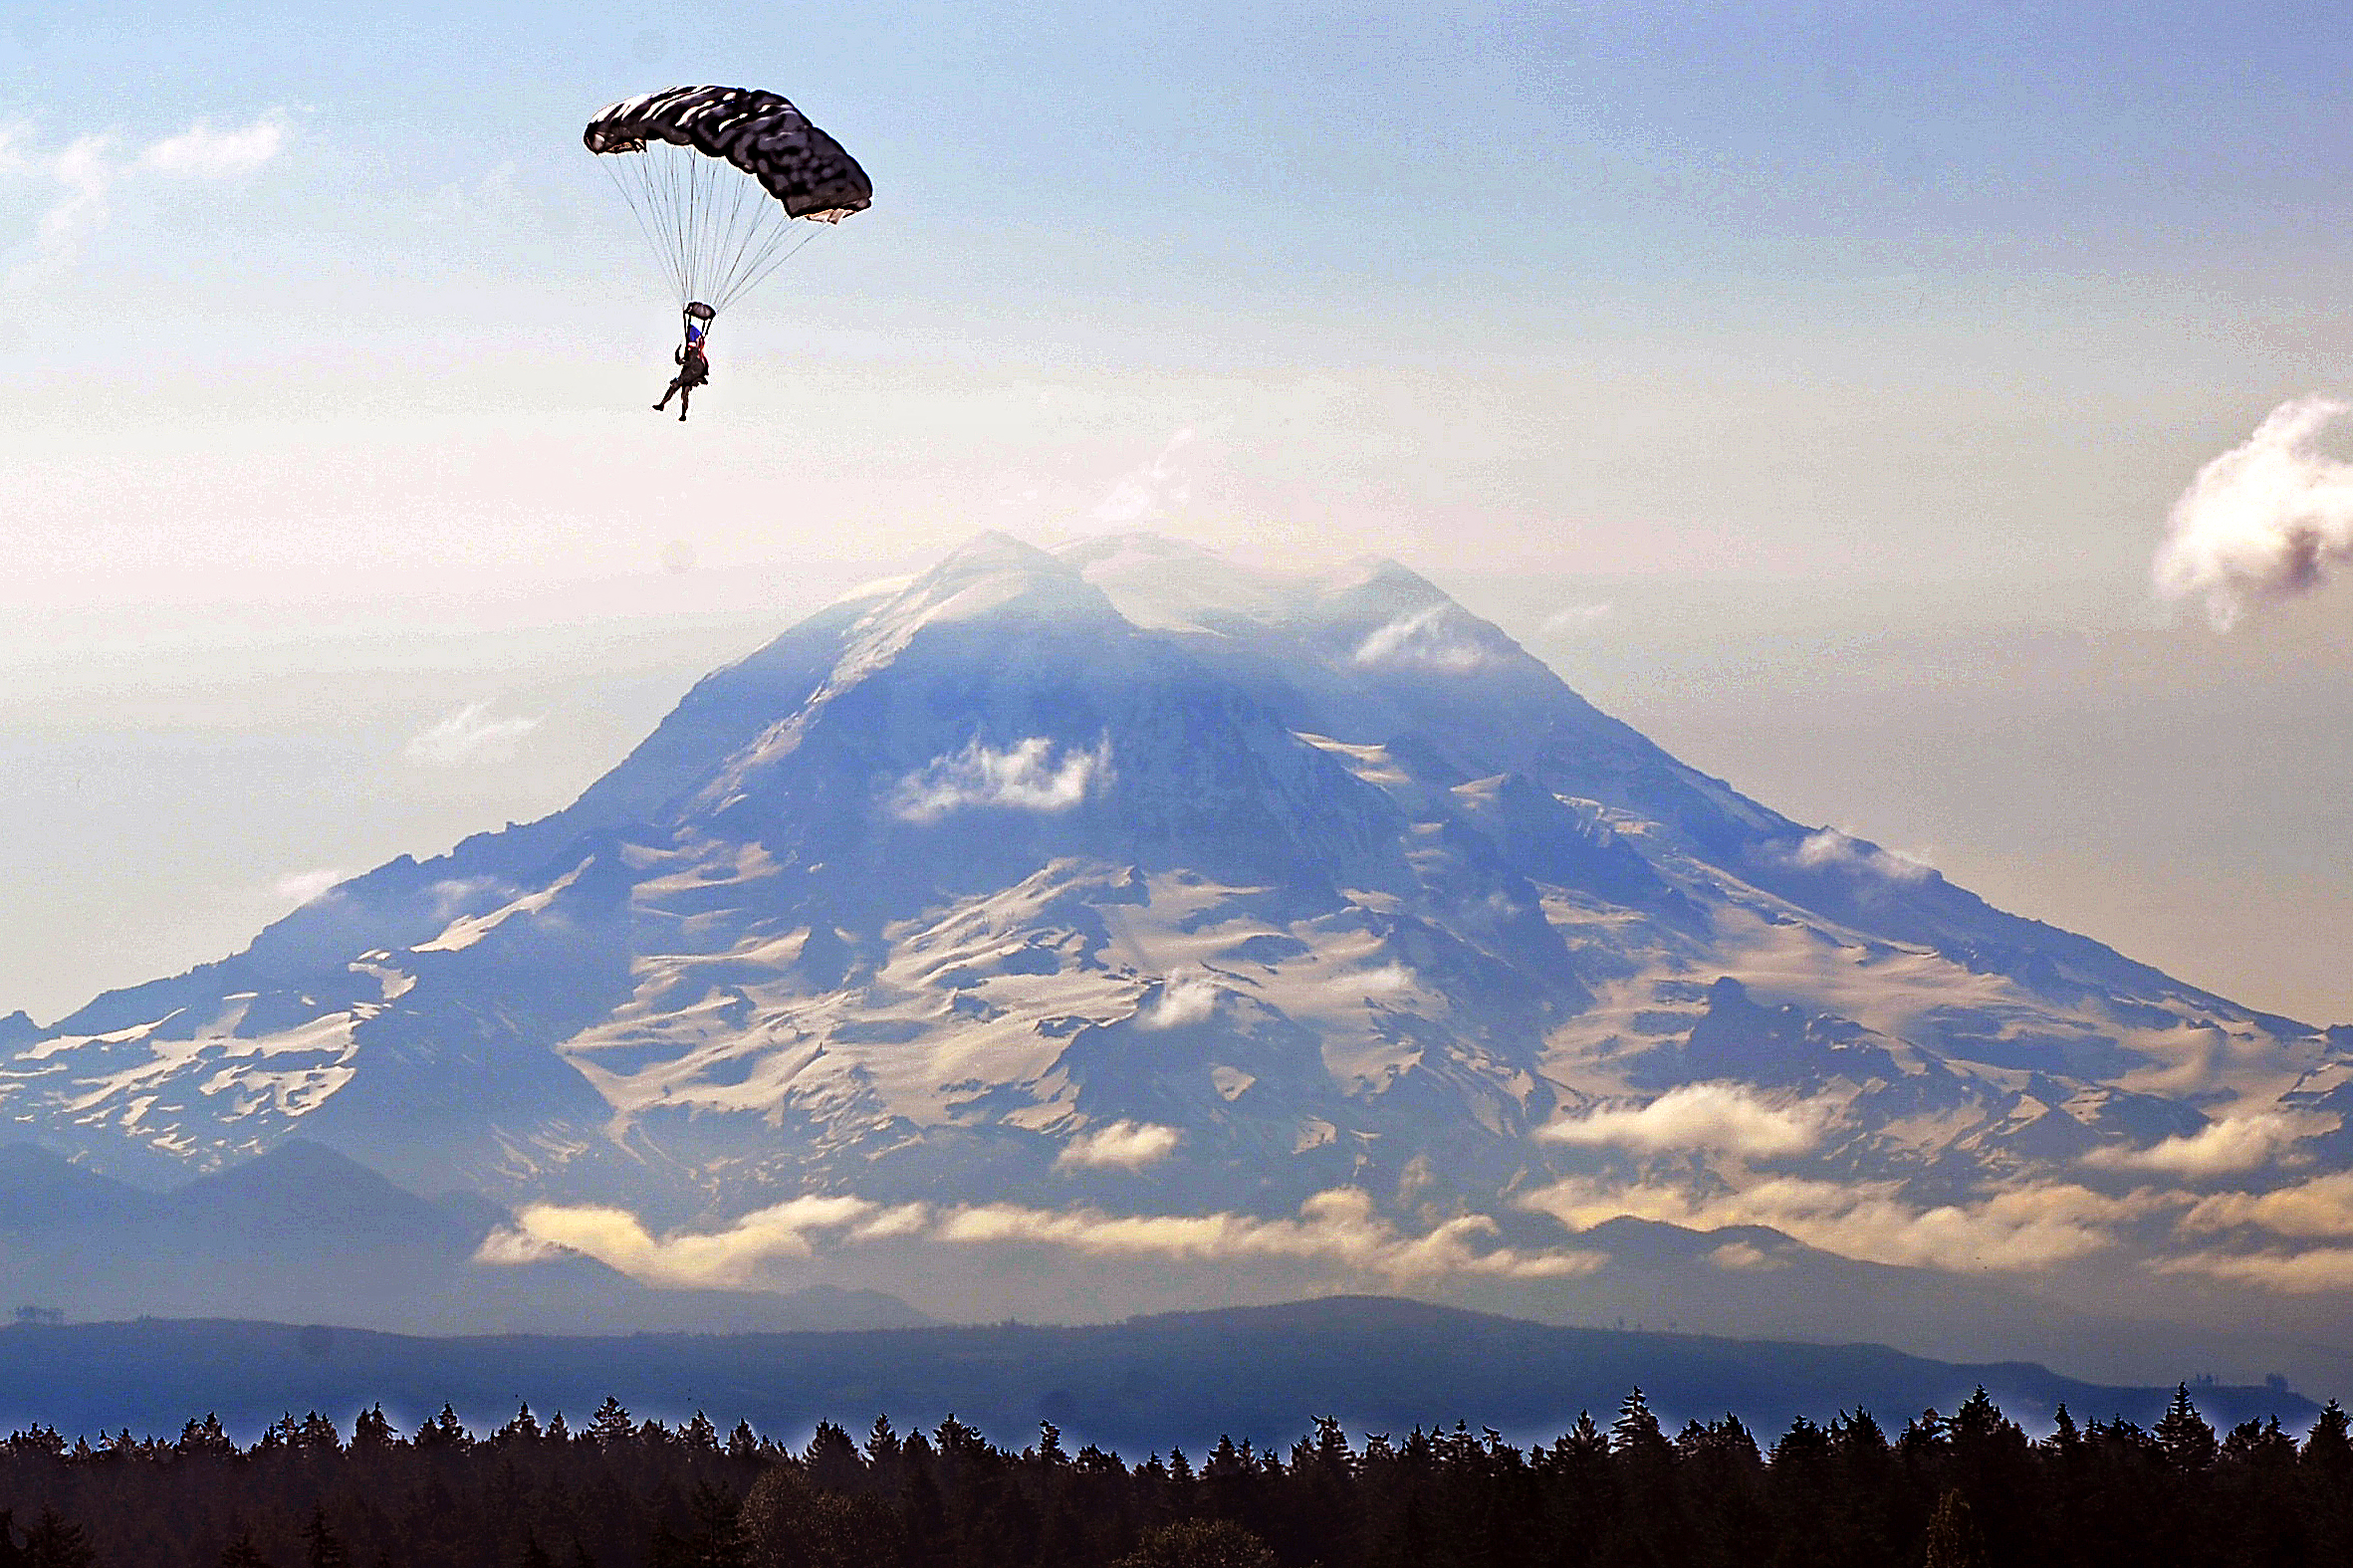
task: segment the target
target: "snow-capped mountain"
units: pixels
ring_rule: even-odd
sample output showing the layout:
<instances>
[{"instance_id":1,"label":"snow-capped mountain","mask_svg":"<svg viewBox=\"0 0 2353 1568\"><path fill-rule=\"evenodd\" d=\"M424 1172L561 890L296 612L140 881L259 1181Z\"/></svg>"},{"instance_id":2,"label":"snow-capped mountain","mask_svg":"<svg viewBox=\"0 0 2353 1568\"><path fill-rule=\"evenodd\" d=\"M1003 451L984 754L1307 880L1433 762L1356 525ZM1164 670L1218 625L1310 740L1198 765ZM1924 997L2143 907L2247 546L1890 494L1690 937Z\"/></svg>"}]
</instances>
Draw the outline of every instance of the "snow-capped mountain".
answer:
<instances>
[{"instance_id":1,"label":"snow-capped mountain","mask_svg":"<svg viewBox=\"0 0 2353 1568\"><path fill-rule=\"evenodd\" d=\"M2353 1236L2353 1039L2230 1004L2074 935L1994 909L1927 867L1835 831L1798 825L1672 759L1420 576L1383 561L1316 578L1261 573L1149 535L1093 540L1054 555L987 535L917 578L853 594L701 683L633 754L563 812L347 881L218 965L104 997L49 1028L0 1022L0 1125L111 1172L213 1169L301 1134L424 1191L462 1185L526 1212L513 1244L596 1246L564 1217L620 1208L723 1243L759 1215L789 1248L916 1235L1141 1255L1328 1257L1351 1268L1572 1278L1599 1254L1574 1234L1622 1214L1702 1230L1755 1225L1872 1263L2002 1269L2131 1248L2200 1277L2293 1289L2342 1287L2314 1237ZM1770 1250L1738 1240L1721 1267L1771 1268ZM689 1267L640 1229L653 1274Z\"/></svg>"}]
</instances>

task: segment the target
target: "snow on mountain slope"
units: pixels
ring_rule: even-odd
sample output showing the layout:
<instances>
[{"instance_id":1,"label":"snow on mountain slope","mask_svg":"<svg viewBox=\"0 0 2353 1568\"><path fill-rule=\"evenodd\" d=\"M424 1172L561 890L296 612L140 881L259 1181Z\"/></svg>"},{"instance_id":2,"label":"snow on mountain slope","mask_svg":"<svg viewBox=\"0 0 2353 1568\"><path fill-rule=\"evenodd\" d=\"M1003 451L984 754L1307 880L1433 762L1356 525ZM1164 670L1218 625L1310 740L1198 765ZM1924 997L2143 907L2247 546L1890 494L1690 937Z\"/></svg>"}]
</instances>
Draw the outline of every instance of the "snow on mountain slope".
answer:
<instances>
[{"instance_id":1,"label":"snow on mountain slope","mask_svg":"<svg viewBox=\"0 0 2353 1568\"><path fill-rule=\"evenodd\" d=\"M302 1133L423 1189L462 1184L524 1209L550 1239L591 1248L584 1204L705 1227L706 1252L988 1235L1099 1253L1329 1256L1355 1267L1555 1276L1595 1266L1565 1233L1623 1214L1694 1227L1769 1226L1831 1252L1882 1262L2000 1270L2136 1247L2164 1267L2290 1288L2337 1288L2330 1242L2352 1237L2353 1064L2344 1042L2189 988L2086 939L1995 910L1922 865L1761 807L1592 708L1509 638L1394 562L1285 578L1148 536L1090 540L1056 557L989 535L916 579L851 596L700 683L642 746L564 812L351 880L216 965L111 996L0 1050L0 1122L108 1170L214 1168ZM683 1263L625 1226L611 1245Z\"/></svg>"}]
</instances>

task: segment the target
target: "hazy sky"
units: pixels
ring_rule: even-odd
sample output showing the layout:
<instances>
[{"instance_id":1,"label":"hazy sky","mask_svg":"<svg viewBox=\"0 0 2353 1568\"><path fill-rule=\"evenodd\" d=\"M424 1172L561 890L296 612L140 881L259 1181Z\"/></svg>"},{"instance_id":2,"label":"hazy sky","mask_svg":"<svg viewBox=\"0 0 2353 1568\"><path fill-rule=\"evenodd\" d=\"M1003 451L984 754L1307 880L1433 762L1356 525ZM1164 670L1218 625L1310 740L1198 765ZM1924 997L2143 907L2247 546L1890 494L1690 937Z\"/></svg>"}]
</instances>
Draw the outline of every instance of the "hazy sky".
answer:
<instances>
[{"instance_id":1,"label":"hazy sky","mask_svg":"<svg viewBox=\"0 0 2353 1568\"><path fill-rule=\"evenodd\" d=\"M2284 399L2345 384L2353 33L2341 6L2212 6L915 5L318 7L0 2L0 1008L56 1016L97 991L221 955L328 875L562 805L700 674L844 587L1001 526L1042 543L1137 523L1271 559L1392 554L1497 617L1591 697L1771 804L1915 851L2001 904L2083 930L2254 1006L2353 1020L2352 596L2329 591L2222 634L2151 599L2148 563L2175 496ZM722 324L714 381L683 428L644 409L668 373L670 304L626 212L578 139L588 113L621 95L709 79L783 90L861 157L878 195Z\"/></svg>"}]
</instances>

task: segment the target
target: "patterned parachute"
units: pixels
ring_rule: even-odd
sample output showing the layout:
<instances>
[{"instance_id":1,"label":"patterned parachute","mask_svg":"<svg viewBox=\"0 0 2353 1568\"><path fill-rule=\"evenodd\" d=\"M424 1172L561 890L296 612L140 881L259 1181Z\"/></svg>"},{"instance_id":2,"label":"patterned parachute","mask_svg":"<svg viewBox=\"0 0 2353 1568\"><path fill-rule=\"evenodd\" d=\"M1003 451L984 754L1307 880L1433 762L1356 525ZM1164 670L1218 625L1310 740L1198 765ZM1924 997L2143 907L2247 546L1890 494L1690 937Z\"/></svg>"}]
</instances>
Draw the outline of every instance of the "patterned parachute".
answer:
<instances>
[{"instance_id":1,"label":"patterned parachute","mask_svg":"<svg viewBox=\"0 0 2353 1568\"><path fill-rule=\"evenodd\" d=\"M712 86L677 87L612 104L587 125L583 142L611 174L690 319L707 322L759 283L818 232L798 229L795 219L831 224L870 205L871 183L854 158L786 99L764 91Z\"/></svg>"}]
</instances>

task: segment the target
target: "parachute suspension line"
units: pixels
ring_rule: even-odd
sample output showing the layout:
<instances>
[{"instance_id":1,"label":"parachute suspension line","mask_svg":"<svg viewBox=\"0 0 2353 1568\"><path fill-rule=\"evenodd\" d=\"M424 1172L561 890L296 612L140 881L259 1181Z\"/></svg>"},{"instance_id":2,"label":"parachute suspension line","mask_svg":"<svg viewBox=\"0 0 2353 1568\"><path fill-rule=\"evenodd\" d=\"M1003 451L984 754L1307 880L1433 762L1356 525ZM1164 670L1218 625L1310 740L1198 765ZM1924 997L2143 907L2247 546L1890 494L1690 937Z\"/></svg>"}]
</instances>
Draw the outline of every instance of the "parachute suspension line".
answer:
<instances>
[{"instance_id":1,"label":"parachute suspension line","mask_svg":"<svg viewBox=\"0 0 2353 1568\"><path fill-rule=\"evenodd\" d=\"M637 194L614 168L611 161L599 159L629 209L657 264L683 301L685 297L684 283L671 263L662 241L656 237L654 226ZM644 167L640 163L635 169L644 184ZM650 186L646 192L650 198Z\"/></svg>"},{"instance_id":2,"label":"parachute suspension line","mask_svg":"<svg viewBox=\"0 0 2353 1568\"><path fill-rule=\"evenodd\" d=\"M815 229L800 233L796 215L830 223L869 206L872 184L852 158L787 101L774 94L741 88L691 87L670 89L607 106L583 131L583 141L592 154L628 153L630 168L609 170L685 314L705 324L767 278L815 237Z\"/></svg>"},{"instance_id":3,"label":"parachute suspension line","mask_svg":"<svg viewBox=\"0 0 2353 1568\"><path fill-rule=\"evenodd\" d=\"M756 210L753 223L738 227L747 192L756 188L754 182L748 179L735 182L734 199L726 225L726 235L734 238L734 244L720 275L723 281L718 293L725 294L724 280L733 278L746 248L760 231L768 215L764 210Z\"/></svg>"},{"instance_id":4,"label":"parachute suspension line","mask_svg":"<svg viewBox=\"0 0 2353 1568\"><path fill-rule=\"evenodd\" d=\"M731 299L754 288L768 276L817 238L820 231L813 224L811 231L771 260L763 254L763 265L730 288L727 298ZM767 246L767 252L773 252L789 229L789 225Z\"/></svg>"}]
</instances>

